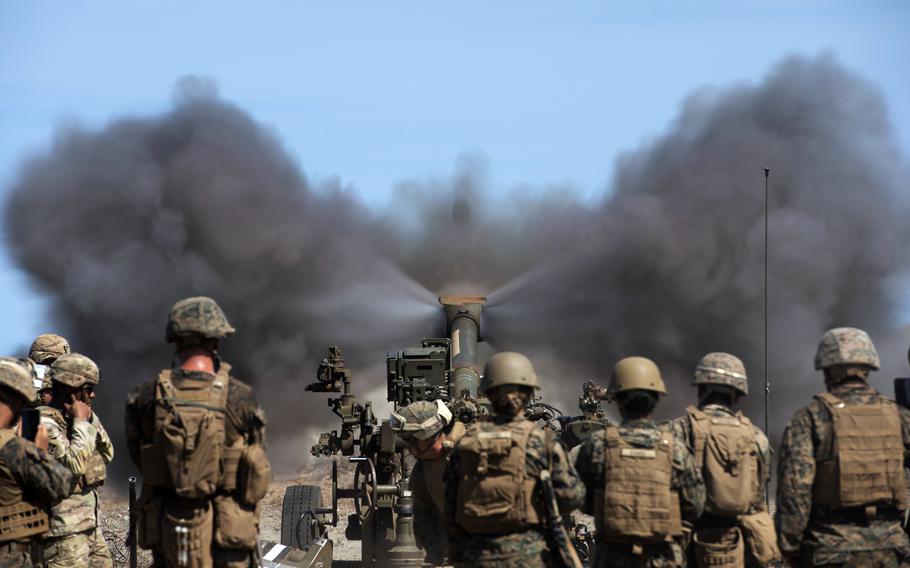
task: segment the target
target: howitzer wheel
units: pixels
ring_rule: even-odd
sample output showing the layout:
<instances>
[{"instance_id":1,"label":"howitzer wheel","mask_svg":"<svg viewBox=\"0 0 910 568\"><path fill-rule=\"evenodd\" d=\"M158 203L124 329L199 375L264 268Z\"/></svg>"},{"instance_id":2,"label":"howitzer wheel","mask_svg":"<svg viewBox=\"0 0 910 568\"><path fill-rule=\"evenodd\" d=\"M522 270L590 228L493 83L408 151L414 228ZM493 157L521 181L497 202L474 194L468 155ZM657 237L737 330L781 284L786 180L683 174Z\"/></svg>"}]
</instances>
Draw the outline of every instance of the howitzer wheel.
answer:
<instances>
[{"instance_id":1,"label":"howitzer wheel","mask_svg":"<svg viewBox=\"0 0 910 568\"><path fill-rule=\"evenodd\" d=\"M378 492L377 474L375 465L371 459L358 459L354 475L354 487L360 490L358 494L354 499L354 505L355 511L360 518L362 522L365 521L376 512ZM366 501L366 507L363 506Z\"/></svg>"},{"instance_id":2,"label":"howitzer wheel","mask_svg":"<svg viewBox=\"0 0 910 568\"><path fill-rule=\"evenodd\" d=\"M281 544L305 550L320 536L318 523L319 515L318 510L322 508L322 501L321 488L317 486L305 485L295 485L287 487L282 506Z\"/></svg>"}]
</instances>

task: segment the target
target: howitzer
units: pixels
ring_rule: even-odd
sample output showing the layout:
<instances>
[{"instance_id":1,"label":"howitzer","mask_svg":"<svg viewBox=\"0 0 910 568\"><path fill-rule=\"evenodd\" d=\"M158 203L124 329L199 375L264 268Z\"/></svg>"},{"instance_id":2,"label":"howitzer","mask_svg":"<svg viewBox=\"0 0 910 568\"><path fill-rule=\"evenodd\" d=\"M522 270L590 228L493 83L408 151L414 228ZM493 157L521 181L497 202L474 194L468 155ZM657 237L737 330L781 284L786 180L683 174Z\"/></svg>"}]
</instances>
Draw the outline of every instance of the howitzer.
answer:
<instances>
[{"instance_id":1,"label":"howitzer","mask_svg":"<svg viewBox=\"0 0 910 568\"><path fill-rule=\"evenodd\" d=\"M411 459L402 440L393 431L389 421L375 418L370 401L359 402L352 390L352 372L345 366L340 349L333 345L317 369L317 381L305 387L310 392L341 393L338 398L329 398L328 405L341 421L340 429L321 434L311 453L316 456L345 456L355 465L353 487L343 488L338 487L337 460L333 462L331 500L330 506L323 507L321 490L318 486L293 485L286 490L282 514L281 544L304 549L327 539L327 525L338 526L338 499L353 499L355 513L349 516L345 535L348 540L361 540L361 565L367 567L422 566L423 556L414 544L409 525L398 531L398 513L407 523L410 504L406 483ZM480 313L486 298L474 296L442 296L439 300L445 312L448 337L422 339L418 345L388 353L386 362L387 399L396 409L419 400L443 400L456 418L467 423L475 420L486 411L476 398L481 375L477 359L477 344L480 340Z\"/></svg>"},{"instance_id":2,"label":"howitzer","mask_svg":"<svg viewBox=\"0 0 910 568\"><path fill-rule=\"evenodd\" d=\"M578 406L582 414L574 416L566 416L557 408L538 398L533 399L526 410L526 415L530 420L542 422L543 427L555 431L568 450L579 445L589 438L593 433L604 429L610 422L600 405L602 400L609 400L607 389L598 385L592 381L586 381L582 387L583 393L579 399Z\"/></svg>"}]
</instances>

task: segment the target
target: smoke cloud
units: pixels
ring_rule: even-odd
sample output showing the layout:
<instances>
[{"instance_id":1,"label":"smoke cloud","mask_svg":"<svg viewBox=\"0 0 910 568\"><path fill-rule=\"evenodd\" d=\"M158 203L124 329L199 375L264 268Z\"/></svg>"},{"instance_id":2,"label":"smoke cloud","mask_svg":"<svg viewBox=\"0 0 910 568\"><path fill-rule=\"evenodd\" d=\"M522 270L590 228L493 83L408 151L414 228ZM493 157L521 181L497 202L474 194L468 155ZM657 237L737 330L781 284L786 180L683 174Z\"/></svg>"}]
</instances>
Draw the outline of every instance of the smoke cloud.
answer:
<instances>
[{"instance_id":1,"label":"smoke cloud","mask_svg":"<svg viewBox=\"0 0 910 568\"><path fill-rule=\"evenodd\" d=\"M71 127L59 132L51 148L25 165L10 191L5 211L6 239L17 261L52 299L56 316L75 349L94 358L102 368L101 415L110 424L120 423L125 393L171 361L163 336L167 307L181 297L205 293L218 299L239 332L222 346L238 377L254 384L269 416L273 459L287 466L299 465L313 439L309 434L331 416L316 396L302 393L327 345L340 344L356 372L360 393L383 388L383 353L444 331L438 293L487 293L483 332L491 348L526 351L541 368L546 395L570 409L583 379L607 380L614 360L632 354L652 357L661 364L674 396L664 407L667 415L680 413L694 364L707 351L726 350L742 356L752 377L751 415L759 423L763 361L764 165L771 167L769 213L769 371L774 387L773 422L780 424L822 384L810 368L816 342L826 327L849 324L869 330L888 364L880 377L901 367L904 340L896 325L897 281L907 260L905 165L894 141L883 100L874 88L829 57L783 61L759 84L696 91L664 134L618 158L612 184L594 203L580 199L572 187L534 186L497 190L483 158L462 157L450 179L403 182L388 210L367 210L353 190L333 181L314 188L282 145L278 135L217 95L208 83L187 79L179 84L173 109L159 117L118 119L99 131Z\"/></svg>"}]
</instances>

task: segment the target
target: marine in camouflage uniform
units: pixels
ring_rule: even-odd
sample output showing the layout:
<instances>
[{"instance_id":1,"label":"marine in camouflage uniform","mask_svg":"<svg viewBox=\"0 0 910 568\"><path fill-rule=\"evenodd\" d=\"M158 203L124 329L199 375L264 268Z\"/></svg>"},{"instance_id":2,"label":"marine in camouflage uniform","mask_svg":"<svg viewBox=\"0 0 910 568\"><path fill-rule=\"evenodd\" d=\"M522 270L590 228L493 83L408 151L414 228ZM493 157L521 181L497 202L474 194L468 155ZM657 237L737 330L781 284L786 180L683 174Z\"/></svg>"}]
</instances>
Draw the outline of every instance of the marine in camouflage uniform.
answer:
<instances>
[{"instance_id":1,"label":"marine in camouflage uniform","mask_svg":"<svg viewBox=\"0 0 910 568\"><path fill-rule=\"evenodd\" d=\"M667 394L657 366L652 361L639 357L629 357L618 362L614 368L610 389L618 404L623 420L619 426L609 426L603 431L597 432L583 444L575 463L579 476L587 489L583 511L595 517L597 546L594 567L676 567L685 565L685 535L682 523L691 523L702 514L705 500L704 484L685 442L670 425L656 422L651 417L660 395ZM657 530L664 533L645 538L630 534L622 534L618 527L608 528L613 511L606 509L611 502L629 497L637 503L662 489L652 484L637 495L635 489L607 482L607 473L621 465L612 461L610 447L621 447L623 459L643 461L637 467L646 471L653 469L660 452L669 451L670 470L668 491L670 496L669 510L656 513L661 522L679 515L678 528L666 527ZM643 508L633 505L625 508L636 517L628 523L646 527L644 532L654 532L655 518L645 518ZM678 504L671 502L676 497Z\"/></svg>"},{"instance_id":2,"label":"marine in camouflage uniform","mask_svg":"<svg viewBox=\"0 0 910 568\"><path fill-rule=\"evenodd\" d=\"M416 401L391 415L391 424L398 436L404 440L416 461L409 478L409 487L412 493L414 522L414 533L418 546L426 552L426 561L436 566L443 566L448 555L448 533L444 514L445 490L443 476L454 446L465 432L464 423L454 420L451 410L441 401Z\"/></svg>"},{"instance_id":3,"label":"marine in camouflage uniform","mask_svg":"<svg viewBox=\"0 0 910 568\"><path fill-rule=\"evenodd\" d=\"M754 547L744 546L745 557L738 560L749 565L765 565L781 560L773 528L773 521L767 511L767 490L771 467L771 453L769 441L764 433L735 408L741 398L748 395L748 380L744 365L740 359L728 353L714 352L706 355L700 360L695 370L693 384L698 390L698 405L687 407L685 415L675 420L674 425L680 438L684 440L694 457L697 468L704 467L708 440L697 435L698 430L706 434L705 429L717 423L723 429L715 439L721 445L719 454L731 460L722 464L724 472L740 471L732 477L747 478L752 485L751 496L738 493L738 497L748 497L749 501L734 513L717 511L713 509L731 505L729 496L713 496L711 485L706 482L706 511L695 523L696 534L699 530L712 531L741 528L745 539L759 540ZM754 442L751 447L737 448L740 428L749 431ZM741 524L741 518L754 516L753 523ZM765 553L759 559L749 550L760 550ZM754 527L759 523L763 531L747 530ZM753 468L755 475L746 472ZM721 486L716 490L728 489Z\"/></svg>"},{"instance_id":4,"label":"marine in camouflage uniform","mask_svg":"<svg viewBox=\"0 0 910 568\"><path fill-rule=\"evenodd\" d=\"M166 341L174 343L177 351L172 368L162 371L158 378L145 382L128 395L126 410L126 436L130 457L144 475L140 506L139 545L152 549L155 567L176 566L174 550L179 537L175 533L175 524L201 521L205 531L201 536L204 552L190 548L187 567L210 566L233 568L245 568L258 566L259 495L253 505L244 502L237 484L240 455L254 445L263 450L258 456L259 477L270 476L270 466L264 452L266 441L266 417L251 387L231 375L231 367L218 356L218 343L235 331L216 302L209 297L191 297L176 302L170 309L166 333ZM157 394L161 377L168 374L173 384L228 384L224 412L224 454L222 458L223 477L215 494L202 498L185 498L177 495L172 486L149 484L149 477L162 477L158 464L144 464L144 449L155 445L156 425L156 410L162 403ZM233 529L228 529L222 515L233 515Z\"/></svg>"},{"instance_id":5,"label":"marine in camouflage uniform","mask_svg":"<svg viewBox=\"0 0 910 568\"><path fill-rule=\"evenodd\" d=\"M59 357L71 352L70 346L67 339L57 334L47 333L38 336L32 343L29 351L28 358L32 363L38 375L35 387L38 392L38 404L42 406L49 406L52 389L49 371L49 366Z\"/></svg>"},{"instance_id":6,"label":"marine in camouflage uniform","mask_svg":"<svg viewBox=\"0 0 910 568\"><path fill-rule=\"evenodd\" d=\"M551 431L545 431L524 418L524 410L539 384L530 361L522 354L506 352L491 357L484 369L482 391L491 400L495 413L493 420L472 424L456 446L445 473L445 513L449 528L450 547L456 567L476 566L481 568L544 567L555 565L556 553L550 549L544 527L545 509L539 481L542 470L549 470L560 512L565 515L582 505L585 492L563 446ZM522 521L510 520L514 528L497 530L497 515L491 511L483 531L468 530L468 511L482 509L486 503L473 503L470 495L461 494L466 487L483 487L472 483L483 476L478 464L465 463L468 448L488 440L495 442L508 440L511 448L520 448L514 441L523 434L527 435L523 472L514 474L524 479L510 478L500 488L527 491L510 511L520 514L523 502L528 508ZM471 522L484 523L482 517Z\"/></svg>"},{"instance_id":7,"label":"marine in camouflage uniform","mask_svg":"<svg viewBox=\"0 0 910 568\"><path fill-rule=\"evenodd\" d=\"M98 522L100 504L98 490L106 478L106 465L112 461L114 454L113 445L99 418L91 410L94 389L99 383L99 367L90 359L80 354L70 353L61 356L54 361L49 370L54 392L51 407L40 407L41 423L47 430L49 438L49 453L68 468L76 481L72 493L52 509L49 535L41 546L41 561L44 566L62 568L80 565L100 568L113 566L112 558Z\"/></svg>"},{"instance_id":8,"label":"marine in camouflage uniform","mask_svg":"<svg viewBox=\"0 0 910 568\"><path fill-rule=\"evenodd\" d=\"M910 413L879 393L867 383L869 372L879 369L879 359L871 339L864 331L853 328L834 328L823 335L815 359L815 368L824 372L827 391L795 413L784 434L779 462L777 508L780 546L789 565L886 567L897 566L910 559L910 543L901 526L905 481L902 467L910 453ZM854 417L855 428L835 427L835 417L841 414ZM858 477L839 474L838 470L855 471L861 469Z\"/></svg>"},{"instance_id":9,"label":"marine in camouflage uniform","mask_svg":"<svg viewBox=\"0 0 910 568\"><path fill-rule=\"evenodd\" d=\"M18 436L14 429L22 408L36 396L31 369L11 358L0 360L0 567L7 568L31 567L34 563L31 549L47 533L49 521L47 511L71 492L73 480L71 472L46 452L48 441L46 429L39 427L35 443Z\"/></svg>"}]
</instances>

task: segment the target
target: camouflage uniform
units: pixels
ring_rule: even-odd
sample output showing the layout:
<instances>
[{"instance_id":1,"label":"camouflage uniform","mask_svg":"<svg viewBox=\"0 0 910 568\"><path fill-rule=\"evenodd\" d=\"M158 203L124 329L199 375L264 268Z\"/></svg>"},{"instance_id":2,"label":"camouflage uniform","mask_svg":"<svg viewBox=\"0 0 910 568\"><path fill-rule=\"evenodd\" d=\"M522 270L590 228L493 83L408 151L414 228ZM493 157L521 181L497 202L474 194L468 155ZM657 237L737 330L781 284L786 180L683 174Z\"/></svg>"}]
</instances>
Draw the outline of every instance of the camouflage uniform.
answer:
<instances>
[{"instance_id":1,"label":"camouflage uniform","mask_svg":"<svg viewBox=\"0 0 910 568\"><path fill-rule=\"evenodd\" d=\"M38 376L34 386L38 391L37 405L47 405L52 387L48 367L59 357L71 352L70 345L65 337L49 333L38 336L33 342L29 351L28 358L37 372Z\"/></svg>"},{"instance_id":2,"label":"camouflage uniform","mask_svg":"<svg viewBox=\"0 0 910 568\"><path fill-rule=\"evenodd\" d=\"M444 475L445 485L445 512L450 531L451 546L455 566L476 566L484 568L542 567L553 566L543 526L533 526L524 531L494 535L484 534L471 534L460 529L455 521L455 513L460 504L458 490L460 478L472 472L463 471L457 451L452 456ZM532 431L527 447L526 478L539 478L541 470L547 469L551 472L552 482L560 510L564 515L582 505L585 495L585 488L579 481L577 473L568 458L566 450L551 431L546 431L538 428ZM479 422L471 426L461 441L483 432L491 432L499 428L496 422ZM522 416L514 420L525 421Z\"/></svg>"},{"instance_id":3,"label":"camouflage uniform","mask_svg":"<svg viewBox=\"0 0 910 568\"><path fill-rule=\"evenodd\" d=\"M677 542L647 546L640 551L633 550L633 545L603 542L598 535L597 552L594 565L598 567L644 567L657 568L681 566L685 564L683 546ZM684 440L674 431L675 441L673 445L671 489L678 492L682 519L691 523L702 514L705 498L704 483L697 471L692 455L687 448ZM596 490L604 487L604 470L610 465L605 462L606 434L602 431L596 433L582 446L575 464L580 478L588 490L582 511L593 515L595 511L594 496ZM625 441L637 447L650 449L656 447L660 438L660 432L672 427L649 420L625 421L617 427L620 437Z\"/></svg>"},{"instance_id":4,"label":"camouflage uniform","mask_svg":"<svg viewBox=\"0 0 910 568\"><path fill-rule=\"evenodd\" d=\"M777 521L781 550L792 558L798 556L802 565L855 566L896 566L910 559L910 543L901 526L901 512L893 505L845 508L825 507L813 502L819 464L830 463L836 456L833 416L827 405L817 397L793 416L783 436L778 476ZM825 333L816 354L815 367L826 371L826 382L829 369L837 370L837 366L859 366L868 370L879 369L879 360L871 340L864 331L852 328L836 328ZM886 407L893 404L864 381L855 379L829 384L828 392L838 398L841 407L878 405L883 402ZM904 464L910 454L910 412L898 406Z\"/></svg>"},{"instance_id":5,"label":"camouflage uniform","mask_svg":"<svg viewBox=\"0 0 910 568\"><path fill-rule=\"evenodd\" d=\"M443 565L443 559L448 556L448 542L447 527L444 513L445 505L445 495L444 474L454 446L466 431L462 422L456 422L447 436L442 454L438 459L432 460L419 459L411 473L409 485L412 492L414 519L414 534L418 545L427 552L427 561L435 565Z\"/></svg>"},{"instance_id":6,"label":"camouflage uniform","mask_svg":"<svg viewBox=\"0 0 910 568\"><path fill-rule=\"evenodd\" d=\"M99 418L93 413L89 421L73 418L68 418L56 407L41 407L41 424L47 429L49 438L49 453L70 470L77 482L72 493L52 509L50 531L42 546L41 559L45 566L63 568L81 564L94 568L113 567L112 558L98 523L100 504L98 492L100 484L94 483L84 487L82 481L91 468L111 463L114 455L113 445ZM51 368L51 379L59 381L62 375L73 375L66 378L78 380L75 374L60 370L71 360L85 367L84 383L97 384L97 366L86 357L76 354L68 354L56 360ZM80 386L72 381L63 379L72 386Z\"/></svg>"},{"instance_id":7,"label":"camouflage uniform","mask_svg":"<svg viewBox=\"0 0 910 568\"><path fill-rule=\"evenodd\" d=\"M0 514L0 525L16 520L16 514L6 511L7 507L20 507L24 504L47 510L69 494L72 488L73 476L67 469L30 441L20 438L12 429L0 430ZM29 522L39 530L37 534L8 538L0 538L0 567L18 568L32 566L32 556L29 549L31 543L39 541L47 527L46 512L42 522L36 524L36 517L31 517ZM18 368L8 365L16 362L7 360L0 364L0 385L21 395L25 402L35 397L31 372L23 366ZM4 534L13 527L2 526Z\"/></svg>"},{"instance_id":8,"label":"camouflage uniform","mask_svg":"<svg viewBox=\"0 0 910 568\"><path fill-rule=\"evenodd\" d=\"M208 547L214 567L245 568L255 566L258 552L255 543L251 549L238 536L219 529L217 517L221 502L224 511L233 511L245 520L239 524L254 541L258 539L258 506L243 504L236 490L219 485L216 495L195 499L178 497L173 488L165 486L151 486L145 478L140 500L141 514L146 520L140 523L139 543L143 544L143 530L152 531L158 540L152 546L155 567L170 565L176 537L173 526L165 526L165 517L185 520L202 519L203 546ZM266 418L251 387L231 376L231 366L215 358L215 375L202 371L188 371L176 366L139 386L128 395L125 418L127 445L131 459L143 471L143 448L155 444L157 392L162 375L168 373L174 385L182 381L199 383L228 384L224 409L224 441L225 455L222 459L222 470L226 462L227 449L257 445L264 447L266 442ZM216 302L207 296L182 299L171 307L165 337L170 342L185 338L222 340L235 331ZM231 548L218 546L219 531L224 540L234 539ZM199 559L190 551L192 565L199 565ZM263 452L261 460L268 469L268 461ZM199 555L203 560L209 556L207 551Z\"/></svg>"},{"instance_id":9,"label":"camouflage uniform","mask_svg":"<svg viewBox=\"0 0 910 568\"><path fill-rule=\"evenodd\" d=\"M849 566L897 566L897 557L910 559L910 544L898 518L856 522L853 518L838 519L834 516L822 516L820 511L813 507L813 487L817 461L831 458L833 437L832 417L826 407L818 400L813 400L809 405L799 410L790 421L782 440L778 476L777 519L781 549L786 554L800 554L804 565L832 565L843 564ZM876 403L883 396L868 385L837 385L829 391L849 404L865 405ZM899 407L906 453L910 456L910 411ZM869 564L859 564L858 558L871 559Z\"/></svg>"}]
</instances>

